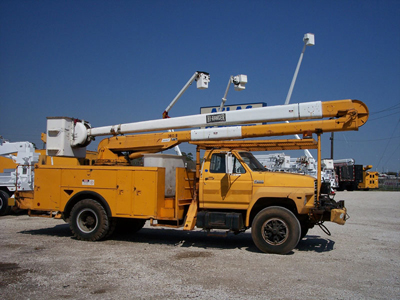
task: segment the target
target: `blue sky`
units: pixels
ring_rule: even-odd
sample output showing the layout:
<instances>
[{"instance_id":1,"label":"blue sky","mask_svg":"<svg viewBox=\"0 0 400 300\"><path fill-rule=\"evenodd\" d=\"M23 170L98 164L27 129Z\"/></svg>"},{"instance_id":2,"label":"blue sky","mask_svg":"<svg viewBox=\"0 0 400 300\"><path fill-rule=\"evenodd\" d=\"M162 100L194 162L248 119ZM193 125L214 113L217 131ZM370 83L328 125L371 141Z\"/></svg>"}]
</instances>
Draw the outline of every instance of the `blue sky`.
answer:
<instances>
[{"instance_id":1,"label":"blue sky","mask_svg":"<svg viewBox=\"0 0 400 300\"><path fill-rule=\"evenodd\" d=\"M205 91L190 87L170 112L171 116L198 114L201 106L219 105L230 75L248 74L248 81L245 92L230 91L227 104L265 102L270 106L284 103L303 45L302 39L305 33L315 33L316 46L307 48L290 103L321 100L358 99L367 104L371 113L369 121L356 132L335 133L335 158L354 158L358 164L371 164L380 171L400 171L400 1L381 0L343 1L98 1L12 1L0 0L0 135L11 141L28 140L41 147L40 134L46 130L46 116L68 116L88 120L93 127L161 118L162 112L196 70L204 70L211 74L210 88ZM323 134L323 157L330 157L330 133ZM182 145L182 151L194 151L190 146Z\"/></svg>"}]
</instances>

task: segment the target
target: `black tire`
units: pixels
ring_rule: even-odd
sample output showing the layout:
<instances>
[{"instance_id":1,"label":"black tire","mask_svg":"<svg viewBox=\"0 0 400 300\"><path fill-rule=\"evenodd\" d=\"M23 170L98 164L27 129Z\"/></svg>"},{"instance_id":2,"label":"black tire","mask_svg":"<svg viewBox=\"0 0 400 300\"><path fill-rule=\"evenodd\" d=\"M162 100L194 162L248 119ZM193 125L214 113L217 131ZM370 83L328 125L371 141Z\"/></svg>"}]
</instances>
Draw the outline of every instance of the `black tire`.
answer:
<instances>
[{"instance_id":1,"label":"black tire","mask_svg":"<svg viewBox=\"0 0 400 300\"><path fill-rule=\"evenodd\" d=\"M8 206L8 202L9 194L4 191L0 190L0 216L8 215L12 207Z\"/></svg>"},{"instance_id":2,"label":"black tire","mask_svg":"<svg viewBox=\"0 0 400 300\"><path fill-rule=\"evenodd\" d=\"M80 201L72 208L71 212L70 223L70 227L75 237L80 240L87 241L97 241L102 239L106 236L110 229L110 219L107 214L103 206L98 202L89 198L84 200Z\"/></svg>"},{"instance_id":3,"label":"black tire","mask_svg":"<svg viewBox=\"0 0 400 300\"><path fill-rule=\"evenodd\" d=\"M252 228L252 239L256 246L262 251L266 253L285 254L291 251L298 243L300 239L301 229L299 221L293 213L284 207L272 206L264 209L257 214L253 221Z\"/></svg>"}]
</instances>

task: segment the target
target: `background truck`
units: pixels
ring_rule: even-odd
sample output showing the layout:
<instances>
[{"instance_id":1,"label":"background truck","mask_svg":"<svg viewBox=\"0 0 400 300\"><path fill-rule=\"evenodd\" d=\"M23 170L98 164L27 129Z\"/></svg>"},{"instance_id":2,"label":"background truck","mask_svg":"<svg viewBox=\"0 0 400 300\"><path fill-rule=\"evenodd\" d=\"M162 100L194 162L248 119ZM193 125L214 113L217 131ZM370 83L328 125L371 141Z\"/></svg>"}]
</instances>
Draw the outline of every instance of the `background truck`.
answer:
<instances>
[{"instance_id":1,"label":"background truck","mask_svg":"<svg viewBox=\"0 0 400 300\"><path fill-rule=\"evenodd\" d=\"M64 219L68 223L75 237L87 241L101 240L111 235L117 225L127 227L133 232L139 230L148 219L153 226L183 227L186 231L196 227L207 230L222 229L236 233L252 228L252 237L257 247L264 252L284 254L290 252L309 228L327 221L344 224L347 212L343 201L336 202L323 193L320 172L316 179L306 175L269 172L254 158L250 151L281 143L296 143L304 147L308 143L314 144L318 150L318 165L321 166L321 133L332 131L356 130L368 120L368 110L365 104L357 100L323 101L258 108L248 110L188 116L93 128L86 122L69 118L48 118L47 129L47 156L84 157L87 144L96 136L114 135L102 140L98 147L98 155L94 166L78 166L37 164L35 171L35 186L33 191L16 191L15 198L17 205L28 210L31 216L46 216ZM179 159L164 157L157 159L151 157L149 164L145 154L154 154L174 147L183 142L196 144L196 171L185 169ZM277 141L243 140L247 138L304 134L316 134L317 140L312 139ZM145 132L181 129L206 126L211 124L224 127L149 133ZM132 159L145 156L145 167L134 167L130 165ZM297 122L247 126L238 126L238 124L271 122L301 120ZM202 160L200 152L204 152Z\"/></svg>"},{"instance_id":2,"label":"background truck","mask_svg":"<svg viewBox=\"0 0 400 300\"><path fill-rule=\"evenodd\" d=\"M294 158L282 152L283 153L276 153L255 155L262 165L269 170L275 172L282 172L297 173L309 175L317 178L317 168L316 160L312 157L305 155L300 157ZM322 159L321 174L322 180L329 183L331 187L337 186L335 172L333 163L333 159ZM288 148L280 147L279 150L295 150L288 144ZM315 147L312 146L306 150L311 149Z\"/></svg>"},{"instance_id":3,"label":"background truck","mask_svg":"<svg viewBox=\"0 0 400 300\"><path fill-rule=\"evenodd\" d=\"M366 166L355 164L354 159L341 159L339 160L334 160L335 171L337 179L337 186L334 187L339 191L347 190L351 191L359 189L366 190L379 188L379 180L378 182L379 173L374 171L369 171L372 167L372 165L368 165Z\"/></svg>"},{"instance_id":4,"label":"background truck","mask_svg":"<svg viewBox=\"0 0 400 300\"><path fill-rule=\"evenodd\" d=\"M8 214L12 207L8 205L8 198L13 197L15 191L32 191L34 187L34 174L35 164L39 162L42 164L55 165L53 164L70 165L89 165L93 163L98 154L93 151L87 151L85 159L80 159L68 157L52 157L46 156L46 150L42 150L36 149L34 144L26 141L20 142L10 142L2 139L0 146L0 216ZM42 140L45 142L45 136L42 136Z\"/></svg>"},{"instance_id":5,"label":"background truck","mask_svg":"<svg viewBox=\"0 0 400 300\"><path fill-rule=\"evenodd\" d=\"M7 141L2 141L0 148L0 215L4 215L10 212L11 207L8 206L8 199L13 195L16 190L23 191L32 191L34 186L34 164L38 162L39 158L39 154L35 152L35 149L33 144L29 142L19 142L11 143Z\"/></svg>"}]
</instances>

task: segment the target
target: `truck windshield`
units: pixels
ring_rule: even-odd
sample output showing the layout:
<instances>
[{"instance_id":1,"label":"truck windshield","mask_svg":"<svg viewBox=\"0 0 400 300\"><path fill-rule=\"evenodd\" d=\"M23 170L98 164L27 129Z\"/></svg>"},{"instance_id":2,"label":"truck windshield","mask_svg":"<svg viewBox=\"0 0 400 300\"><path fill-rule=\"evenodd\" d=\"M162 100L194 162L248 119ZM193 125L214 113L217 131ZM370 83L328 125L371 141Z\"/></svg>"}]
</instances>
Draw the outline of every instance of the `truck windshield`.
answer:
<instances>
[{"instance_id":1,"label":"truck windshield","mask_svg":"<svg viewBox=\"0 0 400 300\"><path fill-rule=\"evenodd\" d=\"M244 162L247 164L252 171L267 171L267 169L254 157L252 153L248 152L241 152L239 153Z\"/></svg>"}]
</instances>

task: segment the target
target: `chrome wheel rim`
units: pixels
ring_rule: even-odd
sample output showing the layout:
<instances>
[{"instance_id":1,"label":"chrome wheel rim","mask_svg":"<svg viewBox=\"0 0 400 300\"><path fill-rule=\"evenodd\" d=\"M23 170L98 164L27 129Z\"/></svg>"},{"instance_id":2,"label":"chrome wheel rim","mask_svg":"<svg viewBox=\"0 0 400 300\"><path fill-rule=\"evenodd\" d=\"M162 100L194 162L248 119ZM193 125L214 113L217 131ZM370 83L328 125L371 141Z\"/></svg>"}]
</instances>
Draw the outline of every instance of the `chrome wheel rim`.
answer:
<instances>
[{"instance_id":1,"label":"chrome wheel rim","mask_svg":"<svg viewBox=\"0 0 400 300\"><path fill-rule=\"evenodd\" d=\"M96 214L92 209L86 208L79 212L79 213L77 217L77 225L80 231L84 232L85 233L89 233L93 232L96 228L98 223L98 218Z\"/></svg>"}]
</instances>

